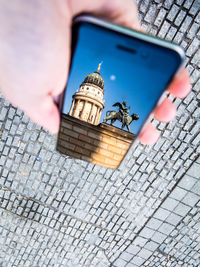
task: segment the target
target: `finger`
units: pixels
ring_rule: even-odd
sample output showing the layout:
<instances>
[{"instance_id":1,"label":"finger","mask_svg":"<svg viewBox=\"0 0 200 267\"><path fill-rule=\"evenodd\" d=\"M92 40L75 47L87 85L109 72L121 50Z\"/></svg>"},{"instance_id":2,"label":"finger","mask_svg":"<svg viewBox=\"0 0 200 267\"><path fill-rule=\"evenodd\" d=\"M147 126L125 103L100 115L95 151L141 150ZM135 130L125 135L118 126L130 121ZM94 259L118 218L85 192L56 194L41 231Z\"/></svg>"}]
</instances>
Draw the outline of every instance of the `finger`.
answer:
<instances>
[{"instance_id":1,"label":"finger","mask_svg":"<svg viewBox=\"0 0 200 267\"><path fill-rule=\"evenodd\" d=\"M60 118L58 109L53 100L52 96L48 95L50 96L46 96L44 100L39 103L41 104L33 106L32 110L30 107L28 110L25 110L25 113L29 116L32 121L40 125L45 128L50 132L53 133L53 134L58 132L59 128L59 126Z\"/></svg>"},{"instance_id":2,"label":"finger","mask_svg":"<svg viewBox=\"0 0 200 267\"><path fill-rule=\"evenodd\" d=\"M161 104L157 106L154 110L154 117L158 120L164 122L168 122L175 118L176 114L176 108L174 104L167 98L165 98Z\"/></svg>"},{"instance_id":3,"label":"finger","mask_svg":"<svg viewBox=\"0 0 200 267\"><path fill-rule=\"evenodd\" d=\"M148 123L147 125L141 133L140 133L138 138L140 142L146 145L151 145L155 144L158 140L160 135L160 132L151 124L153 123Z\"/></svg>"},{"instance_id":4,"label":"finger","mask_svg":"<svg viewBox=\"0 0 200 267\"><path fill-rule=\"evenodd\" d=\"M186 97L191 90L191 86L190 79L189 75L186 69L184 67L184 69L180 71L178 75L176 76L175 77L169 86L168 90L169 90L171 94L172 94L176 97L182 98Z\"/></svg>"},{"instance_id":5,"label":"finger","mask_svg":"<svg viewBox=\"0 0 200 267\"><path fill-rule=\"evenodd\" d=\"M135 29L140 30L141 27L138 18L137 8L135 2L136 1L130 0L123 1L119 0L109 0L111 1L103 0L93 0L91 5L91 0L80 1L78 6L77 1L71 0L69 2L72 12L73 16L77 16L75 15L85 12L95 14L104 18L106 18L112 21Z\"/></svg>"}]
</instances>

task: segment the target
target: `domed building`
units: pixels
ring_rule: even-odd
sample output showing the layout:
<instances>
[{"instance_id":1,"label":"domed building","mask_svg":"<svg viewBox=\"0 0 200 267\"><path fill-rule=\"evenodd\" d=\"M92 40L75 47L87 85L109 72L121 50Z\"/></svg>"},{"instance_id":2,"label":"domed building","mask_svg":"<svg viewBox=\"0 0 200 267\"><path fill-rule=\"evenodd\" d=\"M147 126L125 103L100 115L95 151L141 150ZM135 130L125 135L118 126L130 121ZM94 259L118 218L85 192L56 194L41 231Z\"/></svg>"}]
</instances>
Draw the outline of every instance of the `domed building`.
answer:
<instances>
[{"instance_id":1,"label":"domed building","mask_svg":"<svg viewBox=\"0 0 200 267\"><path fill-rule=\"evenodd\" d=\"M86 76L86 77L80 86L79 91L78 91L71 97L73 98L71 107L69 113L69 115L79 119L95 125L98 125L100 120L101 114L103 110L104 106L104 102L103 98L104 94L104 81L100 74L100 70L101 62L98 67L97 71L94 72Z\"/></svg>"}]
</instances>

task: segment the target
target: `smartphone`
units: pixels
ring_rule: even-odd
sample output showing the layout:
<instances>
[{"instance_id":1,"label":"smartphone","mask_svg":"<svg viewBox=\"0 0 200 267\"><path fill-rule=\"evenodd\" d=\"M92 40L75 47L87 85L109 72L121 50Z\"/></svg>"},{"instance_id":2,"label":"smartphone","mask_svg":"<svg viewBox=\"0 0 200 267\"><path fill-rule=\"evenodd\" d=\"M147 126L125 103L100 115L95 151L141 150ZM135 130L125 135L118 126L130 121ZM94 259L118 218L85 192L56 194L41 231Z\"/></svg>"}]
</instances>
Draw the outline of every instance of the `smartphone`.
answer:
<instances>
[{"instance_id":1,"label":"smartphone","mask_svg":"<svg viewBox=\"0 0 200 267\"><path fill-rule=\"evenodd\" d=\"M175 74L180 70L184 63L185 55L184 50L179 46L152 36L87 15L82 15L74 18L72 29L72 52L69 76L64 92L60 99L59 105L61 122L57 142L57 150L65 155L84 160L103 166L110 168L117 168L125 156L134 140L136 139L144 124L150 116L151 112L154 108Z\"/></svg>"}]
</instances>

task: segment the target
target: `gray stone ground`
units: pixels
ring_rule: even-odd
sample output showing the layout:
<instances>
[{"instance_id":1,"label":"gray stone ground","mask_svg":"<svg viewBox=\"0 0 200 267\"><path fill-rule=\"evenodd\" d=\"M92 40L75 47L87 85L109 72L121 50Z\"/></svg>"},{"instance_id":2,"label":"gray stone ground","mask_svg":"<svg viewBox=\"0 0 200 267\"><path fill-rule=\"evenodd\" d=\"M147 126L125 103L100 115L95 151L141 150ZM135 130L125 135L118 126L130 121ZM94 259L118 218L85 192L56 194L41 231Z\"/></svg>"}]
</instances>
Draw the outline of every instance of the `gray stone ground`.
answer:
<instances>
[{"instance_id":1,"label":"gray stone ground","mask_svg":"<svg viewBox=\"0 0 200 267\"><path fill-rule=\"evenodd\" d=\"M191 76L193 91L182 101L169 96L176 104L178 108L177 119L167 124L154 121L155 125L162 131L162 137L157 144L152 147L148 147L135 143L119 169L115 170L108 169L60 155L55 150L55 136L50 135L43 129L31 122L21 110L15 108L1 96L0 107L0 246L0 267L7 267L13 266L22 267L67 267L77 267L96 266L100 267L171 266L200 266L200 165L199 148L200 134L199 130L200 100L200 1L167 0L161 1L138 0L141 21L144 27L148 32L179 44L185 48L187 57L187 68Z\"/></svg>"}]
</instances>

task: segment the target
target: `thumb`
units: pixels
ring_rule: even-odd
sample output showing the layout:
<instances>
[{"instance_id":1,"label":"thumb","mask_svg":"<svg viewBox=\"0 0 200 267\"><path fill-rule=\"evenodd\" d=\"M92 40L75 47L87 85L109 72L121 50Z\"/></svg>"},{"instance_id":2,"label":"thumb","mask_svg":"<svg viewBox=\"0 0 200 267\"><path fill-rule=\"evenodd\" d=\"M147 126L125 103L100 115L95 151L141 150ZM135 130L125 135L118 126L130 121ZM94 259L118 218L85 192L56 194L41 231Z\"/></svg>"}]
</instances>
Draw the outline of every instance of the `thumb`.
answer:
<instances>
[{"instance_id":1,"label":"thumb","mask_svg":"<svg viewBox=\"0 0 200 267\"><path fill-rule=\"evenodd\" d=\"M123 0L125 1L119 0L92 0L94 1L89 0L79 1L79 4L77 4L77 1L71 0L69 0L69 6L71 7L72 15L75 16L78 14L83 13L91 13L102 17L110 20L116 23L122 24L122 25L133 28L137 30L141 30L140 21L139 23L138 14L136 3L134 0Z\"/></svg>"},{"instance_id":2,"label":"thumb","mask_svg":"<svg viewBox=\"0 0 200 267\"><path fill-rule=\"evenodd\" d=\"M35 105L31 104L31 106L34 108L26 110L25 109L25 113L29 116L31 120L37 124L41 125L49 131L49 132L54 134L58 132L59 128L60 117L58 108L54 102L52 97L51 95L47 95L42 101L40 99L39 104Z\"/></svg>"}]
</instances>

